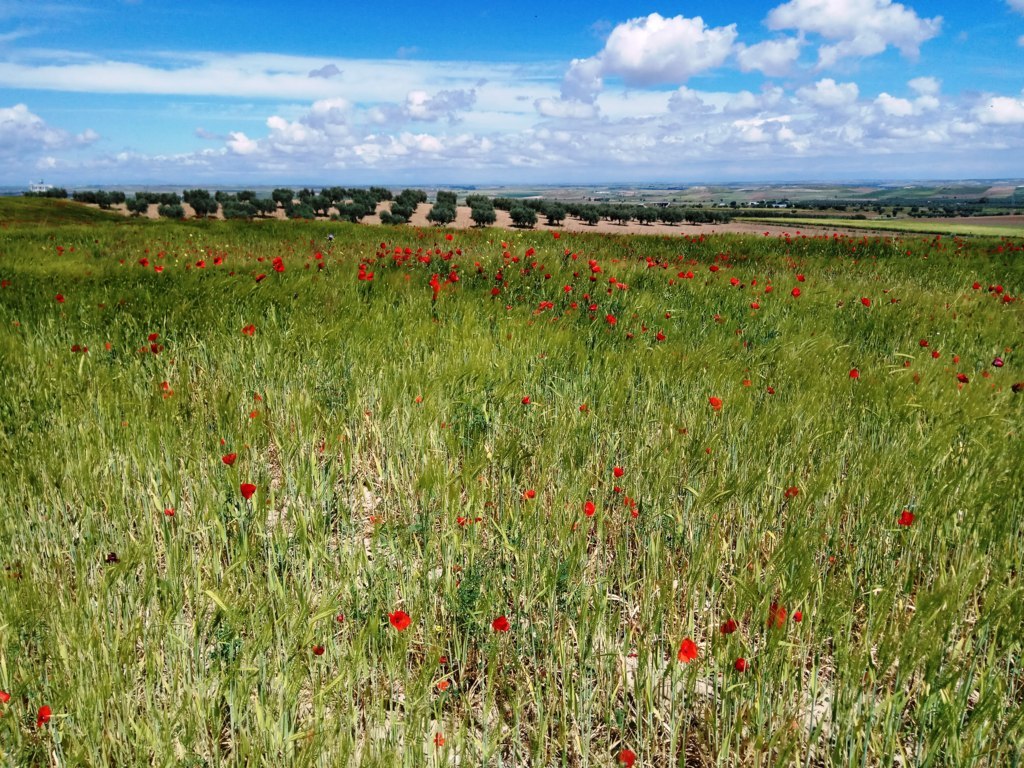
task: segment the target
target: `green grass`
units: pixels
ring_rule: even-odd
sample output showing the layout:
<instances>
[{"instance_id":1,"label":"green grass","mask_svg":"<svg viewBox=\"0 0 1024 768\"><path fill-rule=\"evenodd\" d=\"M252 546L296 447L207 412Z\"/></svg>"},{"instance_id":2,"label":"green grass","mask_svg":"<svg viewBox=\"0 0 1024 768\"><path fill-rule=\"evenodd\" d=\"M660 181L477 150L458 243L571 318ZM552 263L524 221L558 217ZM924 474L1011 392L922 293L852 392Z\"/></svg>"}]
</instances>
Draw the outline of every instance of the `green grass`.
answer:
<instances>
[{"instance_id":1,"label":"green grass","mask_svg":"<svg viewBox=\"0 0 1024 768\"><path fill-rule=\"evenodd\" d=\"M612 766L624 747L638 754L637 765L1010 765L1021 753L1024 522L1021 480L1021 329L1024 274L1021 245L991 240L624 237L488 230L459 232L268 221L22 227L6 232L0 253L0 671L0 765L517 765ZM687 636L699 647L694 662L676 660ZM404 632L388 623L398 609L412 616ZM444 284L435 304L429 282L435 273ZM42 705L53 708L50 723L35 725ZM238 491L247 481L258 488L249 502Z\"/></svg>"},{"instance_id":2,"label":"green grass","mask_svg":"<svg viewBox=\"0 0 1024 768\"><path fill-rule=\"evenodd\" d=\"M809 226L843 229L875 230L917 234L936 234L956 236L969 236L1019 238L1024 237L1024 227L995 226L941 222L916 219L868 219L822 218L797 218L743 217L743 221L757 222L776 225Z\"/></svg>"},{"instance_id":3,"label":"green grass","mask_svg":"<svg viewBox=\"0 0 1024 768\"><path fill-rule=\"evenodd\" d=\"M11 197L0 197L0 231L10 227L47 225L52 226L101 224L124 221L124 217L117 212L100 210L72 201L38 197Z\"/></svg>"}]
</instances>

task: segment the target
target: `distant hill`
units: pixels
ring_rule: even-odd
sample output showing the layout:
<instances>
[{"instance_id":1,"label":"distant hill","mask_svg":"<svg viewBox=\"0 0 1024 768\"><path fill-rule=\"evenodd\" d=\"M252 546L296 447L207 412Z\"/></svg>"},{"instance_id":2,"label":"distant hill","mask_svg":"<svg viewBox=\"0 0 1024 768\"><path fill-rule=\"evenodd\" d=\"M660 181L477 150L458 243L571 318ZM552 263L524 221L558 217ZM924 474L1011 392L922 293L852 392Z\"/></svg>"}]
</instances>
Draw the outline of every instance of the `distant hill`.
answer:
<instances>
[{"instance_id":1,"label":"distant hill","mask_svg":"<svg viewBox=\"0 0 1024 768\"><path fill-rule=\"evenodd\" d=\"M115 221L126 221L125 217L115 212L102 210L71 201L40 197L15 197L0 197L0 226L41 225L87 225Z\"/></svg>"}]
</instances>

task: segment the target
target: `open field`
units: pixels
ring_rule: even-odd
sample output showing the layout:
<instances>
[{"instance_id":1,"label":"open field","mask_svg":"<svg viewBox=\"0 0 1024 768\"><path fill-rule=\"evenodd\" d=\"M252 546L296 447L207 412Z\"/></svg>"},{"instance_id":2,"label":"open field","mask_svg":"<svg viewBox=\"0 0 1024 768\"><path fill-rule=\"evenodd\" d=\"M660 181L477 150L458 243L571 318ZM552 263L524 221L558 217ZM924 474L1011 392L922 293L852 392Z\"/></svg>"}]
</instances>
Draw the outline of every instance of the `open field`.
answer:
<instances>
[{"instance_id":1,"label":"open field","mask_svg":"<svg viewBox=\"0 0 1024 768\"><path fill-rule=\"evenodd\" d=\"M876 219L862 220L835 218L787 218L783 220L791 229L795 227L807 227L828 228L843 231L852 229L910 233L1019 238L1024 237L1024 226L1019 225L1024 217L1014 216L1004 217L983 217L982 221L967 219ZM776 218L745 217L746 221L779 226L780 219ZM1001 220L1005 223L997 223L992 220Z\"/></svg>"},{"instance_id":2,"label":"open field","mask_svg":"<svg viewBox=\"0 0 1024 768\"><path fill-rule=\"evenodd\" d=\"M1024 370L1024 238L701 236L697 227L675 227L673 236L369 226L324 222L145 221L99 215L67 225L29 211L0 219L0 765L526 766L705 765L1012 765L1024 749L1024 490L1021 485Z\"/></svg>"}]
</instances>

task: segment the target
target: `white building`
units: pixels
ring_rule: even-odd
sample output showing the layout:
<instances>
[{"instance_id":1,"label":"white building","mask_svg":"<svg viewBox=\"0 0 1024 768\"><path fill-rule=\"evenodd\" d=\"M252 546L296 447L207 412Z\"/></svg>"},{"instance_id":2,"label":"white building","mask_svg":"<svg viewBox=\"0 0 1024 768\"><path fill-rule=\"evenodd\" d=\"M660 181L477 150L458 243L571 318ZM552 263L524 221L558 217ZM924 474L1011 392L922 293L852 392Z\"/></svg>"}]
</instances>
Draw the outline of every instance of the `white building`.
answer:
<instances>
[{"instance_id":1,"label":"white building","mask_svg":"<svg viewBox=\"0 0 1024 768\"><path fill-rule=\"evenodd\" d=\"M29 191L33 193L44 193L52 189L53 189L53 185L44 183L41 179L40 182L30 183L29 187Z\"/></svg>"}]
</instances>

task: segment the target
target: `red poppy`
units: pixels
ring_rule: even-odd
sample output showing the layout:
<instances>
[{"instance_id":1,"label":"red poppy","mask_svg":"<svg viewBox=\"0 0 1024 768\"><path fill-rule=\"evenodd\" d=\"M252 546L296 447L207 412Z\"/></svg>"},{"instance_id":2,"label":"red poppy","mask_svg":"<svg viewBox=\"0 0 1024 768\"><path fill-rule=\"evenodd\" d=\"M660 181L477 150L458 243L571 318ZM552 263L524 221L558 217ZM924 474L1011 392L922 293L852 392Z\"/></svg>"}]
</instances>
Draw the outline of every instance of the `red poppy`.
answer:
<instances>
[{"instance_id":1,"label":"red poppy","mask_svg":"<svg viewBox=\"0 0 1024 768\"><path fill-rule=\"evenodd\" d=\"M243 497L247 500L251 499L257 489L256 485L249 483L242 483L240 486L240 491Z\"/></svg>"},{"instance_id":2,"label":"red poppy","mask_svg":"<svg viewBox=\"0 0 1024 768\"><path fill-rule=\"evenodd\" d=\"M800 491L798 487L794 486L789 486L786 490L784 494L786 498L793 498L799 495Z\"/></svg>"},{"instance_id":3,"label":"red poppy","mask_svg":"<svg viewBox=\"0 0 1024 768\"><path fill-rule=\"evenodd\" d=\"M48 723L51 719L52 711L48 705L44 705L38 709L36 725L37 729Z\"/></svg>"},{"instance_id":4,"label":"red poppy","mask_svg":"<svg viewBox=\"0 0 1024 768\"><path fill-rule=\"evenodd\" d=\"M737 623L734 619L730 618L720 625L720 633L724 635L729 635L736 631L737 627Z\"/></svg>"},{"instance_id":5,"label":"red poppy","mask_svg":"<svg viewBox=\"0 0 1024 768\"><path fill-rule=\"evenodd\" d=\"M618 322L615 316L611 314L607 314L609 315L606 315L606 322L610 325L614 325Z\"/></svg>"},{"instance_id":6,"label":"red poppy","mask_svg":"<svg viewBox=\"0 0 1024 768\"><path fill-rule=\"evenodd\" d=\"M802 274L797 274L796 277L797 281L802 282L806 281L805 280L805 276Z\"/></svg>"},{"instance_id":7,"label":"red poppy","mask_svg":"<svg viewBox=\"0 0 1024 768\"><path fill-rule=\"evenodd\" d=\"M858 368L852 368L849 372L849 378L854 379L859 379L860 374Z\"/></svg>"},{"instance_id":8,"label":"red poppy","mask_svg":"<svg viewBox=\"0 0 1024 768\"><path fill-rule=\"evenodd\" d=\"M734 666L735 670L742 673L746 671L748 667L748 663L746 659L742 657L740 657L735 660Z\"/></svg>"},{"instance_id":9,"label":"red poppy","mask_svg":"<svg viewBox=\"0 0 1024 768\"><path fill-rule=\"evenodd\" d=\"M803 615L801 611L797 609L792 615L793 620L797 623L802 622Z\"/></svg>"},{"instance_id":10,"label":"red poppy","mask_svg":"<svg viewBox=\"0 0 1024 768\"><path fill-rule=\"evenodd\" d=\"M531 401L529 396L524 396L520 402L524 405L528 405L532 402Z\"/></svg>"},{"instance_id":11,"label":"red poppy","mask_svg":"<svg viewBox=\"0 0 1024 768\"><path fill-rule=\"evenodd\" d=\"M635 753L627 748L621 750L618 756L618 762L627 768L631 768L635 765L636 757Z\"/></svg>"},{"instance_id":12,"label":"red poppy","mask_svg":"<svg viewBox=\"0 0 1024 768\"><path fill-rule=\"evenodd\" d=\"M678 661L682 663L688 663L696 659L698 654L698 649L696 644L690 637L686 637L682 641L677 654Z\"/></svg>"},{"instance_id":13,"label":"red poppy","mask_svg":"<svg viewBox=\"0 0 1024 768\"><path fill-rule=\"evenodd\" d=\"M531 500L536 497L536 491L533 489L528 489L524 491L523 496L524 499Z\"/></svg>"},{"instance_id":14,"label":"red poppy","mask_svg":"<svg viewBox=\"0 0 1024 768\"><path fill-rule=\"evenodd\" d=\"M401 610L398 610L389 614L389 621L394 628L399 631L403 631L409 627L411 623L411 618L408 614Z\"/></svg>"},{"instance_id":15,"label":"red poppy","mask_svg":"<svg viewBox=\"0 0 1024 768\"><path fill-rule=\"evenodd\" d=\"M667 339L666 335L662 331L658 331L656 335L656 339L659 343Z\"/></svg>"},{"instance_id":16,"label":"red poppy","mask_svg":"<svg viewBox=\"0 0 1024 768\"><path fill-rule=\"evenodd\" d=\"M56 293L55 299L57 303L63 303L65 302L65 298L62 294L58 293L57 295Z\"/></svg>"},{"instance_id":17,"label":"red poppy","mask_svg":"<svg viewBox=\"0 0 1024 768\"><path fill-rule=\"evenodd\" d=\"M439 681L436 685L437 689L442 692L446 691L450 686L451 684L449 680L444 679Z\"/></svg>"},{"instance_id":18,"label":"red poppy","mask_svg":"<svg viewBox=\"0 0 1024 768\"><path fill-rule=\"evenodd\" d=\"M322 656L325 651L324 645L314 645L312 648L312 653L316 656Z\"/></svg>"},{"instance_id":19,"label":"red poppy","mask_svg":"<svg viewBox=\"0 0 1024 768\"><path fill-rule=\"evenodd\" d=\"M801 295L801 291L799 287L794 287L791 292L791 295L795 298L799 297Z\"/></svg>"},{"instance_id":20,"label":"red poppy","mask_svg":"<svg viewBox=\"0 0 1024 768\"><path fill-rule=\"evenodd\" d=\"M907 527L911 526L915 519L915 515L907 509L904 509L901 514L897 522L899 526Z\"/></svg>"},{"instance_id":21,"label":"red poppy","mask_svg":"<svg viewBox=\"0 0 1024 768\"><path fill-rule=\"evenodd\" d=\"M722 409L723 405L723 401L717 397L713 396L709 398L709 403L713 410L718 411Z\"/></svg>"},{"instance_id":22,"label":"red poppy","mask_svg":"<svg viewBox=\"0 0 1024 768\"><path fill-rule=\"evenodd\" d=\"M0 690L0 704L5 704L10 701L11 695L3 690Z\"/></svg>"},{"instance_id":23,"label":"red poppy","mask_svg":"<svg viewBox=\"0 0 1024 768\"><path fill-rule=\"evenodd\" d=\"M242 328L242 334L249 336L254 336L256 328L254 324L250 324Z\"/></svg>"},{"instance_id":24,"label":"red poppy","mask_svg":"<svg viewBox=\"0 0 1024 768\"><path fill-rule=\"evenodd\" d=\"M439 733L435 734L433 741L436 747L443 747L445 743L445 739L443 735Z\"/></svg>"},{"instance_id":25,"label":"red poppy","mask_svg":"<svg viewBox=\"0 0 1024 768\"><path fill-rule=\"evenodd\" d=\"M929 347L929 343L927 339L921 339L919 342L919 346L923 348Z\"/></svg>"},{"instance_id":26,"label":"red poppy","mask_svg":"<svg viewBox=\"0 0 1024 768\"><path fill-rule=\"evenodd\" d=\"M870 307L872 303L870 298L864 297L862 297L860 301L861 301L862 305L866 307Z\"/></svg>"},{"instance_id":27,"label":"red poppy","mask_svg":"<svg viewBox=\"0 0 1024 768\"><path fill-rule=\"evenodd\" d=\"M166 508L164 511L164 515L167 517L174 517L176 513L175 509L173 508Z\"/></svg>"},{"instance_id":28,"label":"red poppy","mask_svg":"<svg viewBox=\"0 0 1024 768\"><path fill-rule=\"evenodd\" d=\"M956 377L959 382L964 384L969 383L969 378L966 374L962 373L956 373Z\"/></svg>"},{"instance_id":29,"label":"red poppy","mask_svg":"<svg viewBox=\"0 0 1024 768\"><path fill-rule=\"evenodd\" d=\"M624 469L620 466L615 466L613 469L613 474L615 478L621 478L624 474Z\"/></svg>"},{"instance_id":30,"label":"red poppy","mask_svg":"<svg viewBox=\"0 0 1024 768\"><path fill-rule=\"evenodd\" d=\"M510 629L510 624L506 616L502 615L494 619L491 624L492 628L495 632L508 632Z\"/></svg>"},{"instance_id":31,"label":"red poppy","mask_svg":"<svg viewBox=\"0 0 1024 768\"><path fill-rule=\"evenodd\" d=\"M229 466L233 466L237 458L237 453L230 453L222 456L222 461L225 465Z\"/></svg>"},{"instance_id":32,"label":"red poppy","mask_svg":"<svg viewBox=\"0 0 1024 768\"><path fill-rule=\"evenodd\" d=\"M785 607L774 601L770 606L767 624L769 628L781 628L785 625L788 613Z\"/></svg>"}]
</instances>

